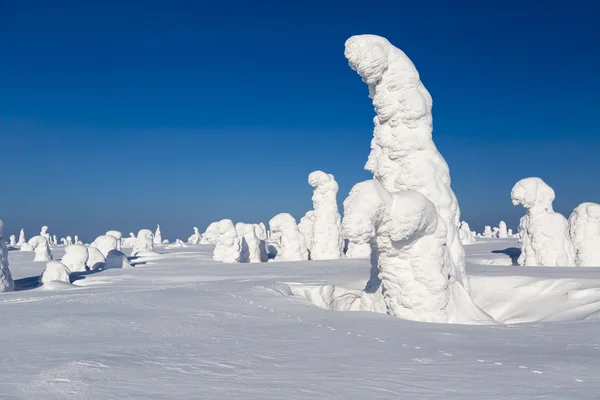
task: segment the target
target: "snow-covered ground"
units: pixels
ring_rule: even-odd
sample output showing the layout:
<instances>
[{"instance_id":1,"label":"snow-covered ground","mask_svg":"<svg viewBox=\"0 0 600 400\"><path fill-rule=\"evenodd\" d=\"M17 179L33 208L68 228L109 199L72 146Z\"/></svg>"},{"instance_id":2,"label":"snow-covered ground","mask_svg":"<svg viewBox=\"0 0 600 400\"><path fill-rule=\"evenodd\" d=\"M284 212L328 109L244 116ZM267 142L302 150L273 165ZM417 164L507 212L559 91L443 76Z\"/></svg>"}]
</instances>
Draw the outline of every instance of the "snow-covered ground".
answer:
<instances>
[{"instance_id":1,"label":"snow-covered ground","mask_svg":"<svg viewBox=\"0 0 600 400\"><path fill-rule=\"evenodd\" d=\"M10 264L18 291L0 294L2 356L0 360L0 399L345 399L598 399L600 387L600 268L529 268L509 266L519 256L515 239L489 239L465 247L474 300L503 325L479 326L417 323L375 313L325 311L299 296L287 296L286 284L318 285L331 284L360 289L369 277L368 260L303 261L250 264L223 264L212 261L212 245L192 245L168 250L157 245L158 258L133 260L135 268L115 269L80 276L72 288L31 289L46 263L32 263L33 252L10 251ZM61 257L62 248L52 249L55 260Z\"/></svg>"}]
</instances>

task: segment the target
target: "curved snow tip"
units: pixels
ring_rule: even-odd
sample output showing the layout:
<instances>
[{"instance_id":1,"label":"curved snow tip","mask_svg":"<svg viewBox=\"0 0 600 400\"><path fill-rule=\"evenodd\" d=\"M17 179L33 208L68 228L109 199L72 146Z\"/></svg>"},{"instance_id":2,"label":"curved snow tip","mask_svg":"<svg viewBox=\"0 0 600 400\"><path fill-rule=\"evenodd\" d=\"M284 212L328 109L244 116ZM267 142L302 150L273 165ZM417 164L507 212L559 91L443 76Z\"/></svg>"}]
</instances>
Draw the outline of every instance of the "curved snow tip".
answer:
<instances>
[{"instance_id":1,"label":"curved snow tip","mask_svg":"<svg viewBox=\"0 0 600 400\"><path fill-rule=\"evenodd\" d=\"M538 205L551 206L555 198L555 191L540 178L536 177L528 177L530 178L525 178L517 182L511 190L511 196L512 202L515 206L520 204L524 207L528 209Z\"/></svg>"}]
</instances>

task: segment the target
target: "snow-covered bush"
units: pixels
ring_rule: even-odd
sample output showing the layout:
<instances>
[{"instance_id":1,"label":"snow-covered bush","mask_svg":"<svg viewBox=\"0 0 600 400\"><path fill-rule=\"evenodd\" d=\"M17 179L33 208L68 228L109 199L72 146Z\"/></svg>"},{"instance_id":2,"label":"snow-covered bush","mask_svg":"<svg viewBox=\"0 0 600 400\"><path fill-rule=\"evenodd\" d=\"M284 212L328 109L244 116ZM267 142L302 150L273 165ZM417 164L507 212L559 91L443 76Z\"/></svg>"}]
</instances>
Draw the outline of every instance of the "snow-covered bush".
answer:
<instances>
[{"instance_id":1,"label":"snow-covered bush","mask_svg":"<svg viewBox=\"0 0 600 400\"><path fill-rule=\"evenodd\" d=\"M201 235L197 227L193 227L194 233L188 238L187 242L191 244L199 244L201 239Z\"/></svg>"},{"instance_id":2,"label":"snow-covered bush","mask_svg":"<svg viewBox=\"0 0 600 400\"><path fill-rule=\"evenodd\" d=\"M115 250L111 250L108 254L106 258L106 262L104 267L105 269L116 268L125 268L132 267L128 259L121 251Z\"/></svg>"},{"instance_id":3,"label":"snow-covered bush","mask_svg":"<svg viewBox=\"0 0 600 400\"><path fill-rule=\"evenodd\" d=\"M492 226L485 226L484 231L482 237L486 238L490 238L494 237L493 231L491 227Z\"/></svg>"},{"instance_id":4,"label":"snow-covered bush","mask_svg":"<svg viewBox=\"0 0 600 400\"><path fill-rule=\"evenodd\" d=\"M96 238L90 245L90 247L94 247L98 249L102 254L106 258L108 254L111 250L118 250L118 239L111 235L101 235Z\"/></svg>"},{"instance_id":5,"label":"snow-covered bush","mask_svg":"<svg viewBox=\"0 0 600 400\"><path fill-rule=\"evenodd\" d=\"M86 264L87 270L97 270L103 268L105 264L106 259L102 253L95 247L87 247L88 253L88 258Z\"/></svg>"},{"instance_id":6,"label":"snow-covered bush","mask_svg":"<svg viewBox=\"0 0 600 400\"><path fill-rule=\"evenodd\" d=\"M16 246L17 242L16 241L16 237L15 235L11 235L9 239L9 245L12 246Z\"/></svg>"},{"instance_id":7,"label":"snow-covered bush","mask_svg":"<svg viewBox=\"0 0 600 400\"><path fill-rule=\"evenodd\" d=\"M28 243L30 247L35 253L34 261L38 262L40 261L47 262L53 260L49 245L48 239L44 236L38 235L30 239Z\"/></svg>"},{"instance_id":8,"label":"snow-covered bush","mask_svg":"<svg viewBox=\"0 0 600 400\"><path fill-rule=\"evenodd\" d=\"M570 239L568 222L561 214L554 212L552 205L555 198L555 191L540 178L530 177L516 183L511 192L511 196L513 205L522 205L526 210L527 214L520 219L519 232L521 244L521 254L517 263L522 266L575 266L575 256L573 246Z\"/></svg>"},{"instance_id":9,"label":"snow-covered bush","mask_svg":"<svg viewBox=\"0 0 600 400\"><path fill-rule=\"evenodd\" d=\"M471 244L475 242L475 236L474 234L471 230L469 225L466 221L462 221L460 226L459 233L459 237L463 245L466 245Z\"/></svg>"},{"instance_id":10,"label":"snow-covered bush","mask_svg":"<svg viewBox=\"0 0 600 400\"><path fill-rule=\"evenodd\" d=\"M312 198L314 211L313 218L314 216L312 239L312 244L310 248L310 258L314 260L318 260L339 259L343 257L344 242L341 225L341 218L338 209L337 201L338 185L333 176L322 171L315 171L309 174L308 181L309 185L313 187L314 192Z\"/></svg>"},{"instance_id":11,"label":"snow-covered bush","mask_svg":"<svg viewBox=\"0 0 600 400\"><path fill-rule=\"evenodd\" d=\"M5 243L4 238L4 223L2 219L0 219L0 292L8 292L14 290L14 283L11 272L9 267L8 254L8 250Z\"/></svg>"},{"instance_id":12,"label":"snow-covered bush","mask_svg":"<svg viewBox=\"0 0 600 400\"><path fill-rule=\"evenodd\" d=\"M570 236L575 252L575 265L583 267L600 267L600 204L588 202L581 204L575 208L568 220Z\"/></svg>"},{"instance_id":13,"label":"snow-covered bush","mask_svg":"<svg viewBox=\"0 0 600 400\"><path fill-rule=\"evenodd\" d=\"M130 248L134 247L136 239L136 237L134 233L132 232L130 232L128 237L121 240L121 247L125 247Z\"/></svg>"},{"instance_id":14,"label":"snow-covered bush","mask_svg":"<svg viewBox=\"0 0 600 400\"><path fill-rule=\"evenodd\" d=\"M370 170L388 192L411 190L418 191L433 203L447 226L446 246L449 250L453 264L450 272L469 292L469 284L465 271L464 250L458 235L460 212L456 197L450 186L450 175L448 165L437 149L432 139L432 98L420 80L419 74L410 59L399 49L390 44L385 38L373 35L357 35L347 40L345 47L345 55L351 66L369 86L369 93L376 111L374 135L371 145L371 152L364 169Z\"/></svg>"},{"instance_id":15,"label":"snow-covered bush","mask_svg":"<svg viewBox=\"0 0 600 400\"><path fill-rule=\"evenodd\" d=\"M271 233L270 241L276 246L277 253L274 261L297 261L308 260L308 252L304 235L300 232L293 216L287 213L280 213L274 217L269 221L269 225Z\"/></svg>"},{"instance_id":16,"label":"snow-covered bush","mask_svg":"<svg viewBox=\"0 0 600 400\"><path fill-rule=\"evenodd\" d=\"M240 258L240 263L257 263L261 262L261 251L260 246L261 242L256 233L256 224L249 224L238 222L235 227L241 247Z\"/></svg>"},{"instance_id":17,"label":"snow-covered bush","mask_svg":"<svg viewBox=\"0 0 600 400\"><path fill-rule=\"evenodd\" d=\"M200 244L213 244L213 245L217 244L217 240L219 235L219 222L212 222L207 228L205 232L201 235Z\"/></svg>"},{"instance_id":18,"label":"snow-covered bush","mask_svg":"<svg viewBox=\"0 0 600 400\"><path fill-rule=\"evenodd\" d=\"M154 236L152 232L148 229L141 229L138 234L135 240L131 256L136 256L141 253L152 252L154 251Z\"/></svg>"},{"instance_id":19,"label":"snow-covered bush","mask_svg":"<svg viewBox=\"0 0 600 400\"><path fill-rule=\"evenodd\" d=\"M506 223L504 221L500 221L499 226L498 234L498 238L499 238L503 239L508 237L508 232Z\"/></svg>"},{"instance_id":20,"label":"snow-covered bush","mask_svg":"<svg viewBox=\"0 0 600 400\"><path fill-rule=\"evenodd\" d=\"M69 269L66 265L59 261L51 261L46 264L45 269L40 277L39 282L44 285L45 285L51 282L61 282L70 283L70 275L71 271Z\"/></svg>"},{"instance_id":21,"label":"snow-covered bush","mask_svg":"<svg viewBox=\"0 0 600 400\"><path fill-rule=\"evenodd\" d=\"M162 236L160 228L160 224L159 226L158 224L154 235L154 243L155 245L159 245L162 244Z\"/></svg>"},{"instance_id":22,"label":"snow-covered bush","mask_svg":"<svg viewBox=\"0 0 600 400\"><path fill-rule=\"evenodd\" d=\"M83 245L74 244L68 245L65 249L65 255L62 257L61 262L68 267L71 272L79 272L86 271L86 267L88 259L88 248Z\"/></svg>"},{"instance_id":23,"label":"snow-covered bush","mask_svg":"<svg viewBox=\"0 0 600 400\"><path fill-rule=\"evenodd\" d=\"M230 219L223 219L217 223L218 235L216 239L216 245L213 254L213 259L217 261L221 261L224 263L239 263L240 261L241 246L237 234L235 227Z\"/></svg>"},{"instance_id":24,"label":"snow-covered bush","mask_svg":"<svg viewBox=\"0 0 600 400\"><path fill-rule=\"evenodd\" d=\"M305 238L307 248L310 254L312 248L313 242L314 220L314 210L310 210L301 218L298 224L298 228Z\"/></svg>"},{"instance_id":25,"label":"snow-covered bush","mask_svg":"<svg viewBox=\"0 0 600 400\"><path fill-rule=\"evenodd\" d=\"M24 229L21 229L20 232L19 239L17 243L18 246L22 246L23 244L27 243L25 236Z\"/></svg>"},{"instance_id":26,"label":"snow-covered bush","mask_svg":"<svg viewBox=\"0 0 600 400\"><path fill-rule=\"evenodd\" d=\"M116 230L110 230L105 233L105 235L106 235L115 237L117 241L117 250L121 251L122 245L122 236L123 236L121 232Z\"/></svg>"}]
</instances>

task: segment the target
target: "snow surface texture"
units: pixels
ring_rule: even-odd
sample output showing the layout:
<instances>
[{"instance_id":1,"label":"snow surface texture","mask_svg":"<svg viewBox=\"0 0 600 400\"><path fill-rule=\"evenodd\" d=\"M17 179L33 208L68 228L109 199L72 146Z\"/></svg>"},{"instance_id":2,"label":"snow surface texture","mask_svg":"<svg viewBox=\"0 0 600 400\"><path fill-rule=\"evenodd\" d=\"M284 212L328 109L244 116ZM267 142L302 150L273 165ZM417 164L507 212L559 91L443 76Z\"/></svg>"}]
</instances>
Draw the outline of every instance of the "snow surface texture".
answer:
<instances>
[{"instance_id":1,"label":"snow surface texture","mask_svg":"<svg viewBox=\"0 0 600 400\"><path fill-rule=\"evenodd\" d=\"M506 223L504 221L500 221L499 226L498 234L498 238L504 239L508 238L508 232Z\"/></svg>"},{"instance_id":2,"label":"snow surface texture","mask_svg":"<svg viewBox=\"0 0 600 400\"><path fill-rule=\"evenodd\" d=\"M86 271L86 266L88 259L88 249L86 246L77 244L66 246L65 251L65 255L62 257L61 262L68 267L71 272L81 272Z\"/></svg>"},{"instance_id":3,"label":"snow surface texture","mask_svg":"<svg viewBox=\"0 0 600 400\"><path fill-rule=\"evenodd\" d=\"M207 399L332 400L445 399L596 400L600 391L600 346L597 335L600 330L600 268L518 268L466 265L472 284L472 296L483 309L506 325L494 326L468 326L411 322L381 314L329 312L315 306L302 297L285 294L282 282L327 282L360 290L365 284L368 260L341 260L286 263L283 268L272 263L227 265L211 261L211 246L192 246L165 251L162 258L128 269L109 269L75 280L71 289L56 291L42 288L1 294L2 317L7 322L0 331L0 343L6 343L3 356L8 362L0 363L0 397L9 400ZM10 251L11 270L16 281L40 275L46 264L32 262L27 252ZM468 255L483 255L519 246L516 240L484 240L465 248ZM60 258L63 248L55 249L56 258Z\"/></svg>"},{"instance_id":4,"label":"snow surface texture","mask_svg":"<svg viewBox=\"0 0 600 400\"><path fill-rule=\"evenodd\" d=\"M371 152L364 169L370 170L388 192L411 190L418 191L433 203L447 226L446 244L449 250L453 264L450 272L469 292L469 284L464 267L464 250L458 235L460 212L457 200L450 186L450 177L448 165L437 149L432 139L432 98L421 82L419 75L413 63L401 50L393 46L385 38L373 35L357 35L347 40L345 46L345 55L352 69L356 71L369 86L369 93L377 115L374 119L374 135L371 145Z\"/></svg>"},{"instance_id":5,"label":"snow surface texture","mask_svg":"<svg viewBox=\"0 0 600 400\"><path fill-rule=\"evenodd\" d=\"M305 238L307 248L310 254L313 244L314 219L314 210L310 210L301 218L298 224L298 228Z\"/></svg>"},{"instance_id":6,"label":"snow surface texture","mask_svg":"<svg viewBox=\"0 0 600 400\"><path fill-rule=\"evenodd\" d=\"M30 247L35 253L34 261L39 262L47 262L52 260L52 256L48 240L45 236L38 235L30 239L28 243Z\"/></svg>"},{"instance_id":7,"label":"snow surface texture","mask_svg":"<svg viewBox=\"0 0 600 400\"><path fill-rule=\"evenodd\" d=\"M162 243L162 236L160 228L160 224L159 226L158 224L154 235L154 244L157 245L161 245Z\"/></svg>"},{"instance_id":8,"label":"snow surface texture","mask_svg":"<svg viewBox=\"0 0 600 400\"><path fill-rule=\"evenodd\" d=\"M218 231L218 235L216 239L216 245L213 254L213 259L216 261L221 261L224 263L239 263L241 254L241 245L237 235L236 229L231 220L227 219L223 219L216 224Z\"/></svg>"},{"instance_id":9,"label":"snow surface texture","mask_svg":"<svg viewBox=\"0 0 600 400\"><path fill-rule=\"evenodd\" d=\"M154 252L154 237L152 233L149 229L141 229L138 234L134 242L134 246L132 251L131 256L136 256L140 253Z\"/></svg>"},{"instance_id":10,"label":"snow surface texture","mask_svg":"<svg viewBox=\"0 0 600 400\"><path fill-rule=\"evenodd\" d=\"M471 230L469 225L466 221L462 221L460 227L459 232L459 236L462 244L464 245L468 245L473 243L476 241L475 236L475 235Z\"/></svg>"},{"instance_id":11,"label":"snow surface texture","mask_svg":"<svg viewBox=\"0 0 600 400\"><path fill-rule=\"evenodd\" d=\"M201 236L200 243L203 244L216 244L219 234L219 228L218 226L219 222L214 222L210 224L209 225L206 230Z\"/></svg>"},{"instance_id":12,"label":"snow surface texture","mask_svg":"<svg viewBox=\"0 0 600 400\"><path fill-rule=\"evenodd\" d=\"M46 266L44 270L40 277L40 284L46 285L51 282L63 282L70 283L70 275L71 271L69 269L66 265L59 261L51 261L46 264Z\"/></svg>"},{"instance_id":13,"label":"snow surface texture","mask_svg":"<svg viewBox=\"0 0 600 400\"><path fill-rule=\"evenodd\" d=\"M96 238L90 245L90 247L94 247L98 249L102 254L106 258L108 254L111 250L118 250L119 244L118 246L119 241L117 238L111 235L101 235Z\"/></svg>"},{"instance_id":14,"label":"snow surface texture","mask_svg":"<svg viewBox=\"0 0 600 400\"><path fill-rule=\"evenodd\" d=\"M274 217L269 221L270 233L271 231L270 240L275 246L277 251L274 261L297 261L308 260L308 251L305 238L300 231L293 216L287 213L280 213Z\"/></svg>"},{"instance_id":15,"label":"snow surface texture","mask_svg":"<svg viewBox=\"0 0 600 400\"><path fill-rule=\"evenodd\" d=\"M6 244L4 240L4 223L2 219L0 219L0 292L8 292L14 290L14 283L11 272L9 266L8 254L8 250Z\"/></svg>"},{"instance_id":16,"label":"snow surface texture","mask_svg":"<svg viewBox=\"0 0 600 400\"><path fill-rule=\"evenodd\" d=\"M105 269L116 268L127 268L132 267L128 259L121 251L115 250L111 250L108 254L106 258L106 262L104 267Z\"/></svg>"},{"instance_id":17,"label":"snow surface texture","mask_svg":"<svg viewBox=\"0 0 600 400\"><path fill-rule=\"evenodd\" d=\"M600 266L600 204L587 202L581 204L575 208L568 221L570 236L575 252L575 265L579 267L596 267Z\"/></svg>"},{"instance_id":18,"label":"snow surface texture","mask_svg":"<svg viewBox=\"0 0 600 400\"><path fill-rule=\"evenodd\" d=\"M343 257L344 242L341 225L341 218L338 208L337 201L338 185L333 175L320 171L315 171L309 174L308 181L309 185L313 188L313 194L312 198L314 211L313 218L314 216L312 239L312 244L310 247L310 259L316 260L339 259Z\"/></svg>"},{"instance_id":19,"label":"snow surface texture","mask_svg":"<svg viewBox=\"0 0 600 400\"><path fill-rule=\"evenodd\" d=\"M201 240L201 235L197 227L193 227L194 233L188 238L187 242L191 244L199 244Z\"/></svg>"},{"instance_id":20,"label":"snow surface texture","mask_svg":"<svg viewBox=\"0 0 600 400\"><path fill-rule=\"evenodd\" d=\"M519 232L521 243L521 254L517 263L522 266L575 266L575 252L569 236L569 228L567 220L561 214L554 212L552 205L555 198L555 191L540 178L532 177L517 182L513 188L511 194L513 205L522 205L526 210L527 214L520 219Z\"/></svg>"},{"instance_id":21,"label":"snow surface texture","mask_svg":"<svg viewBox=\"0 0 600 400\"><path fill-rule=\"evenodd\" d=\"M240 257L240 262L245 263L258 263L263 261L261 258L261 242L256 233L256 225L243 223L240 222L235 225L235 229L237 233L241 248Z\"/></svg>"}]
</instances>

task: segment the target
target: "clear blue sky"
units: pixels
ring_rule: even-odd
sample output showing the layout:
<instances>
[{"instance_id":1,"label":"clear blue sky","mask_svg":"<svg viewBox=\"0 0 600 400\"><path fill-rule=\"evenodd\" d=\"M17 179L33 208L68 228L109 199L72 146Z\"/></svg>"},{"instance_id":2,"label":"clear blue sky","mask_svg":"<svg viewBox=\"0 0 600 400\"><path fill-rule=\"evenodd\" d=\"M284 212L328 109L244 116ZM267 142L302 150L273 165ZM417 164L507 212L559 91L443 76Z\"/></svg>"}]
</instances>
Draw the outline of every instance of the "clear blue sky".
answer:
<instances>
[{"instance_id":1,"label":"clear blue sky","mask_svg":"<svg viewBox=\"0 0 600 400\"><path fill-rule=\"evenodd\" d=\"M44 223L59 236L76 233L88 240L110 228L128 232L161 224L164 237L186 239L194 225L202 229L211 221L227 217L237 221L266 221L279 212L289 212L299 219L311 206L311 189L306 182L308 173L318 168L335 175L340 184L340 202L354 184L371 176L363 170L372 134L373 109L364 83L348 66L343 54L345 39L354 34L370 33L385 36L413 60L434 100L434 140L451 167L452 183L466 220L479 230L504 218L514 229L523 211L510 205L510 189L519 178L539 175L557 190L556 210L567 214L582 201L600 202L600 100L600 10L592 1L549 2L545 1L300 1L54 1L0 0L0 121L2 180L0 211L10 234L24 226L29 238Z\"/></svg>"}]
</instances>

